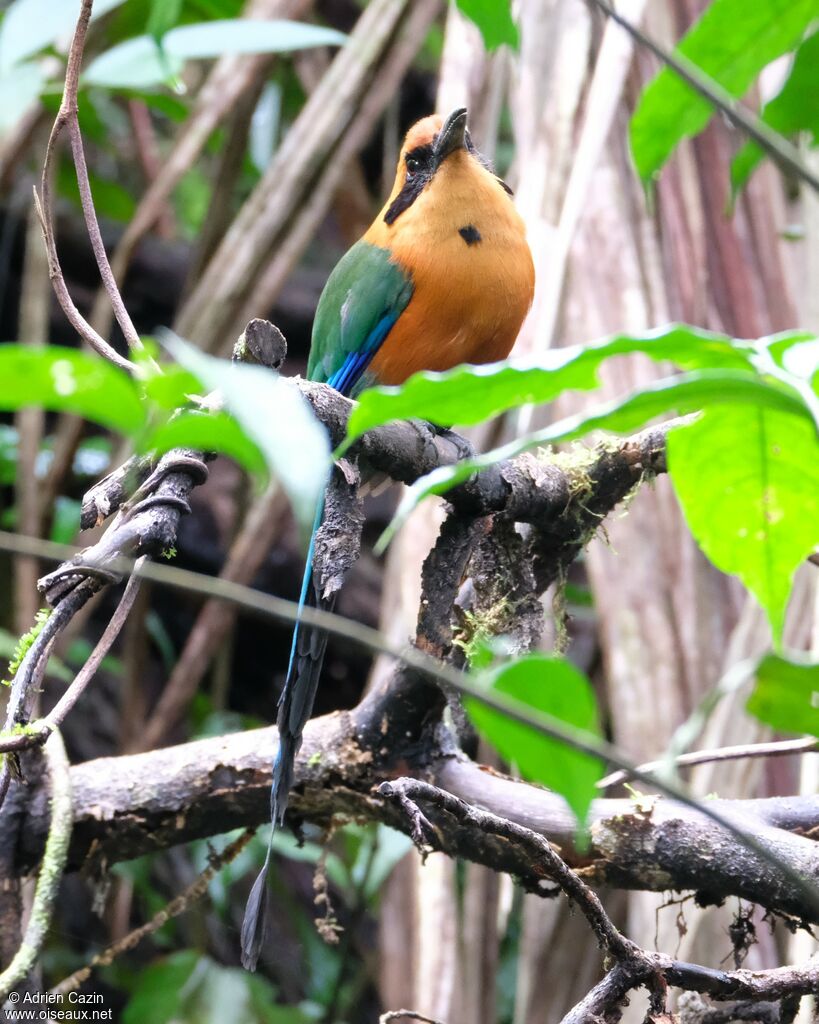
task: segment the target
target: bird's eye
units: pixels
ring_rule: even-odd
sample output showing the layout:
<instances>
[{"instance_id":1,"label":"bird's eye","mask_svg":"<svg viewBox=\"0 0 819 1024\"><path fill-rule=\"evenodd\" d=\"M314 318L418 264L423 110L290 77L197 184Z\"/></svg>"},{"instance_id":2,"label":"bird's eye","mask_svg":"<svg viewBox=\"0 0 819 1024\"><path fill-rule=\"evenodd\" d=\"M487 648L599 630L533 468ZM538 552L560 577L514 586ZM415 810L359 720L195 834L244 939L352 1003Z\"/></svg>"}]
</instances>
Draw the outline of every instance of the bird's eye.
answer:
<instances>
[{"instance_id":1,"label":"bird's eye","mask_svg":"<svg viewBox=\"0 0 819 1024\"><path fill-rule=\"evenodd\" d=\"M408 157L406 160L407 174L412 175L418 173L422 167L422 161L415 157Z\"/></svg>"}]
</instances>

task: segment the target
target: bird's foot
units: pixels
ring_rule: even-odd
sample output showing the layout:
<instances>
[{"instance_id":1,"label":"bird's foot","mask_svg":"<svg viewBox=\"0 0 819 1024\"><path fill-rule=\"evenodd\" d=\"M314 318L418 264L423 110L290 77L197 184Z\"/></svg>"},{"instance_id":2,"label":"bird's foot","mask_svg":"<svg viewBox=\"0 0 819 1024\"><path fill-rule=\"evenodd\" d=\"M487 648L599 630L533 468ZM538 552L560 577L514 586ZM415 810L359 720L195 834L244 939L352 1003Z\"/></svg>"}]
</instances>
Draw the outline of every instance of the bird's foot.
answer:
<instances>
[{"instance_id":1,"label":"bird's foot","mask_svg":"<svg viewBox=\"0 0 819 1024\"><path fill-rule=\"evenodd\" d=\"M454 446L457 452L458 461L470 458L475 455L474 447L468 439L450 428L439 426L430 422L429 425L435 435L447 441Z\"/></svg>"}]
</instances>

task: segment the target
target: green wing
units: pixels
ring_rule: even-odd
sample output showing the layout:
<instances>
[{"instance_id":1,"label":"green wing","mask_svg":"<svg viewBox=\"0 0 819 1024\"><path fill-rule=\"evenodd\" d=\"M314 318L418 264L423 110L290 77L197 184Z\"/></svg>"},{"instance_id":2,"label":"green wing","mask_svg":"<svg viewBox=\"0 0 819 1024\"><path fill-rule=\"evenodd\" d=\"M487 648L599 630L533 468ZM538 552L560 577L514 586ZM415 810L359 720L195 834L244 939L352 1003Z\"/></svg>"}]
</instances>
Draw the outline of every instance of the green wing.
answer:
<instances>
[{"instance_id":1,"label":"green wing","mask_svg":"<svg viewBox=\"0 0 819 1024\"><path fill-rule=\"evenodd\" d=\"M370 361L409 301L413 290L412 278L392 261L388 250L370 244L362 240L356 243L336 265L321 295L314 320L307 376L313 380L328 382L346 394L351 394L363 376Z\"/></svg>"}]
</instances>

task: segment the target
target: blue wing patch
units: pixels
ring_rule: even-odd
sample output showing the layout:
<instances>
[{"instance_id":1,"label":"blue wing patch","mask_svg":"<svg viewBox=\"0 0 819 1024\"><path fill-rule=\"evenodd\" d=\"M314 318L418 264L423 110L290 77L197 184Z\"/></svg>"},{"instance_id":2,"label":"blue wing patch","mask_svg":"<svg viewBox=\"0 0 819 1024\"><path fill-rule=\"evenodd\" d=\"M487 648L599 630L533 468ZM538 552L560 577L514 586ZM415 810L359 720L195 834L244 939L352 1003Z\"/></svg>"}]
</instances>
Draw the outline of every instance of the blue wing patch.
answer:
<instances>
[{"instance_id":1,"label":"blue wing patch","mask_svg":"<svg viewBox=\"0 0 819 1024\"><path fill-rule=\"evenodd\" d=\"M345 396L349 396L367 368L398 318L398 314L390 312L383 315L375 327L367 337L362 347L348 354L340 368L329 379L327 383Z\"/></svg>"}]
</instances>

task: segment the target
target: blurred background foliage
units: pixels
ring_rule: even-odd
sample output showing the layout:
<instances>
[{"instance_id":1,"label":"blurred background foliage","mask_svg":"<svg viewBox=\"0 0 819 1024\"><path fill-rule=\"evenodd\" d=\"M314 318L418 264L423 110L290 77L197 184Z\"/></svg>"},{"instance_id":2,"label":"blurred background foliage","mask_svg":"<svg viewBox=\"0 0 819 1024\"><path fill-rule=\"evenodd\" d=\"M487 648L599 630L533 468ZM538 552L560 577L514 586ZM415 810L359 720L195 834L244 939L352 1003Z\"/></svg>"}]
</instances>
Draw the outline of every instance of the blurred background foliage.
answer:
<instances>
[{"instance_id":1,"label":"blurred background foliage","mask_svg":"<svg viewBox=\"0 0 819 1024\"><path fill-rule=\"evenodd\" d=\"M475 141L513 186L529 228L538 274L538 296L517 348L524 355L677 319L738 338L818 326L819 208L816 197L771 161L596 10L577 0L416 0L96 0L78 107L94 198L128 309L142 335L170 325L206 352L226 354L249 315L269 316L288 338L287 373L304 372L315 303L332 265L371 221L391 183L402 133L418 116L466 104ZM124 1022L353 1022L375 1020L380 1009L411 1005L453 1024L531 1024L558 1019L597 978L593 939L564 906L522 896L507 878L433 855L423 871L406 838L385 828L342 823L332 834L277 835L274 928L260 973L252 977L236 968L238 922L267 837L260 834L210 884L208 896L89 981ZM657 755L729 666L770 646L765 616L739 585L707 564L688 532L668 481L659 480L598 538L544 611L554 623L545 646L561 645L592 681L606 732L638 761ZM197 602L145 586L119 645L65 730L72 761L251 727L270 720L286 666L290 630L223 612L208 619ZM0 20L0 340L75 346L76 340L53 299L30 195L61 94L66 46L77 14L77 0L12 0ZM680 51L797 145L815 174L819 103L815 0L624 2L618 8L669 47L687 33ZM0 421L0 527L65 541L77 539L81 494L128 453L121 438L72 414L25 411ZM253 556L237 561L235 576L262 589L296 598L302 559L298 530L283 494L273 485L259 495L234 461L220 459L183 524L174 561L207 574L220 573L241 538L254 537ZM205 868L209 847L203 842L117 866L103 880L69 876L42 970L48 986L151 916ZM364 553L341 596L338 611L403 639L413 630L419 564L439 527L437 508L424 504L407 522L385 559L372 548L396 507L391 491L368 498ZM716 963L729 951L727 916L668 906L650 894L610 894L609 910L636 941ZM58 247L71 292L97 328L124 347L100 297L68 147L57 162ZM816 791L809 770L785 759L765 765L700 769L691 780L697 792L742 796ZM36 613L36 564L0 556L0 657L7 658ZM354 706L373 667L360 649L332 640L316 712ZM44 701L53 702L101 632L115 601L108 593L80 617L50 666ZM574 395L547 412L511 411L473 436L483 448L586 407L593 399ZM791 647L816 650L815 584L799 572L784 632ZM758 740L768 729L729 697L708 724L702 745ZM634 357L603 368L602 396L655 382L662 369ZM805 953L807 938L760 932L749 967ZM184 677L189 691L180 712L165 717L160 699Z\"/></svg>"}]
</instances>

